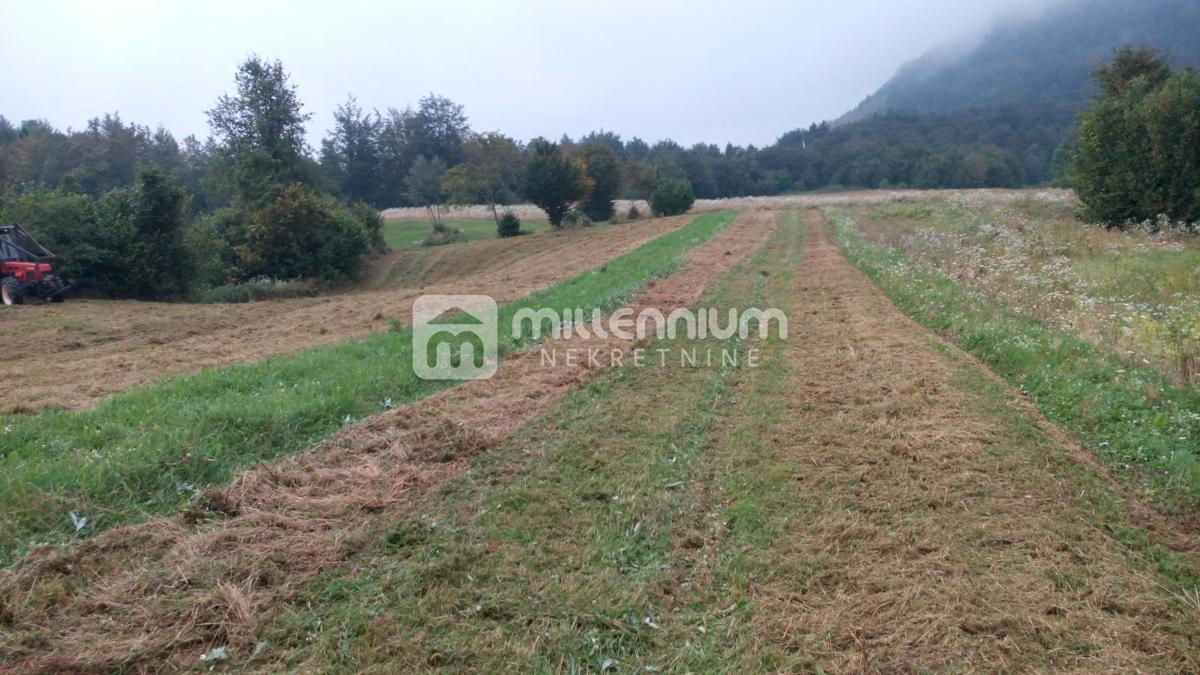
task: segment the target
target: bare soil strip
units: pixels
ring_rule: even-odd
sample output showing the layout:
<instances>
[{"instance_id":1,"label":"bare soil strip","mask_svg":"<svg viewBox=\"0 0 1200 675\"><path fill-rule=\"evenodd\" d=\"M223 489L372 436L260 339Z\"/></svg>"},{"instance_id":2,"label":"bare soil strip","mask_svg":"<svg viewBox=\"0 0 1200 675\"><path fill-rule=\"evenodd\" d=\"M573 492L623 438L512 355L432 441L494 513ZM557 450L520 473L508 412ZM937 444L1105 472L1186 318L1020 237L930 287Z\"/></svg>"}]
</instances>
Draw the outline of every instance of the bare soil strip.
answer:
<instances>
[{"instance_id":1,"label":"bare soil strip","mask_svg":"<svg viewBox=\"0 0 1200 675\"><path fill-rule=\"evenodd\" d=\"M417 507L430 490L467 467L473 455L495 446L523 424L550 409L592 372L586 359L572 366L544 367L537 349L506 359L493 379L468 383L412 405L386 412L338 435L313 452L248 471L224 489L209 491L192 512L105 532L79 545L40 549L0 579L0 658L23 671L91 671L116 667L156 668L167 663L193 665L201 647L223 644L247 646L255 626L261 624L295 588L317 572L346 561L378 535L381 527ZM633 306L668 308L693 304L709 284L765 243L775 226L773 213L746 214L690 254L676 273L652 286ZM629 342L577 340L555 342L552 347L630 348ZM595 260L595 249L577 260Z\"/></svg>"},{"instance_id":2,"label":"bare soil strip","mask_svg":"<svg viewBox=\"0 0 1200 675\"><path fill-rule=\"evenodd\" d=\"M73 299L61 305L6 307L0 313L0 382L21 384L0 389L0 412L31 412L44 407L84 408L102 397L168 376L249 361L361 337L388 329L391 319L408 322L413 300L423 293L486 293L503 303L548 286L631 251L646 242L685 225L692 217L679 216L590 229L572 230L446 246L430 250L396 251L374 262L359 289L327 296L229 305L207 305Z\"/></svg>"},{"instance_id":3,"label":"bare soil strip","mask_svg":"<svg viewBox=\"0 0 1200 675\"><path fill-rule=\"evenodd\" d=\"M809 211L804 261L793 280L792 332L784 347L785 370L777 382L752 388L754 398L778 403L732 410L714 459L714 481L750 466L753 477L781 476L770 498L729 480L708 501L726 517L754 509L753 531L737 521L698 553L685 581L693 588L691 599L717 605L745 600L750 624L707 638L717 650L741 650L744 658L781 667L863 672L986 671L1193 672L1200 668L1200 601L1168 590L1147 563L1103 531L1104 521L1084 497L1101 486L1067 449L1048 436L1007 389L996 384L975 362L909 321L841 255L819 213ZM701 523L711 532L711 515Z\"/></svg>"}]
</instances>

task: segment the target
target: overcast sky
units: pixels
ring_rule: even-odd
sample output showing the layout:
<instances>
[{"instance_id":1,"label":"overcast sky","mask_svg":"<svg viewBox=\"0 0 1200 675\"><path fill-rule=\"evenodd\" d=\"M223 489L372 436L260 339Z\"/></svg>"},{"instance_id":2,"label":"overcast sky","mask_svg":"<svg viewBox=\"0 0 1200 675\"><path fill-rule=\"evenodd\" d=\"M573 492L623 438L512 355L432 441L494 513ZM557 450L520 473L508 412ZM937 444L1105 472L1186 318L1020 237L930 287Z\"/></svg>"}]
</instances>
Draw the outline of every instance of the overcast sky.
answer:
<instances>
[{"instance_id":1,"label":"overcast sky","mask_svg":"<svg viewBox=\"0 0 1200 675\"><path fill-rule=\"evenodd\" d=\"M314 146L331 124L333 108L352 92L366 109L413 106L424 93L435 92L462 103L475 130L499 130L519 138L573 136L602 128L651 141L669 137L687 145L698 141L766 145L791 128L839 116L883 83L899 65L930 48L978 34L1004 12L1033 11L1050 0L599 0L529 0L388 2L329 2L289 1L61 2L43 0L7 4L0 20L0 113L12 120L43 117L58 127L81 128L90 117L117 110L125 120L168 128L178 137L208 134L205 110L233 86L234 69L249 52L284 61L312 118L308 131Z\"/></svg>"}]
</instances>

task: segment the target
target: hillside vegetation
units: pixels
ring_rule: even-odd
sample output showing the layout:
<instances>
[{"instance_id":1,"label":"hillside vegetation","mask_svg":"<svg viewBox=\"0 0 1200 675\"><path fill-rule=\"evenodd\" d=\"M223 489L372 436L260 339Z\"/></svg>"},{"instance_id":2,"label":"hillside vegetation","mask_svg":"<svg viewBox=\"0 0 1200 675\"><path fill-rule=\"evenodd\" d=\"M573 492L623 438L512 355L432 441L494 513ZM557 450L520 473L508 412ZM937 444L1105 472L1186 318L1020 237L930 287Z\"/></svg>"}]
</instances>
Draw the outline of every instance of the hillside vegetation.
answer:
<instances>
[{"instance_id":1,"label":"hillside vegetation","mask_svg":"<svg viewBox=\"0 0 1200 675\"><path fill-rule=\"evenodd\" d=\"M1195 26L1200 25L1200 4L1186 0L1149 0L1145 2L1111 2L1107 0L1070 0L1053 5L1042 14L1003 22L974 43L938 49L900 68L896 75L829 129L814 127L805 142L817 158L806 188L830 183L861 186L955 187L1032 185L1061 178L1066 160L1055 162L1055 152L1070 140L1077 115L1096 88L1090 73L1124 44L1145 44L1170 54L1176 66L1200 64L1200 44L1194 39Z\"/></svg>"}]
</instances>

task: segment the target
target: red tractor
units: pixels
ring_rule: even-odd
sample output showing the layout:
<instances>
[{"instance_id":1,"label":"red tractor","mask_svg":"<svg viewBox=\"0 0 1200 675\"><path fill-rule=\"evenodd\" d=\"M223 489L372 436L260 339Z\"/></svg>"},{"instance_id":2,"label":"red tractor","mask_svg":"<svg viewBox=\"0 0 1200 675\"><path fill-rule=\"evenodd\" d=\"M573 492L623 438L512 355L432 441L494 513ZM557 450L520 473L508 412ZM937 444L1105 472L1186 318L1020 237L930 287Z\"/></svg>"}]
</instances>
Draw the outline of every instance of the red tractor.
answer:
<instances>
[{"instance_id":1,"label":"red tractor","mask_svg":"<svg viewBox=\"0 0 1200 675\"><path fill-rule=\"evenodd\" d=\"M62 302L67 287L56 273L51 262L56 257L19 225L0 226L0 298L4 305L22 304L26 298L39 298L44 302Z\"/></svg>"}]
</instances>

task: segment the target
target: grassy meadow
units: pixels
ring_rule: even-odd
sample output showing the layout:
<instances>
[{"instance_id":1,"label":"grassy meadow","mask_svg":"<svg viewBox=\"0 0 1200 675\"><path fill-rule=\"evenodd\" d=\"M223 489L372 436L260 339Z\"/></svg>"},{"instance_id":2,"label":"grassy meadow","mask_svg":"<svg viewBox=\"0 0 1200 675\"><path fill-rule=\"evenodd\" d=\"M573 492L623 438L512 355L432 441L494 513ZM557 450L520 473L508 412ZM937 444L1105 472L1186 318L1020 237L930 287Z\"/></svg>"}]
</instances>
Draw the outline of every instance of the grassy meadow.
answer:
<instances>
[{"instance_id":1,"label":"grassy meadow","mask_svg":"<svg viewBox=\"0 0 1200 675\"><path fill-rule=\"evenodd\" d=\"M431 233L431 226L427 220L390 219L384 221L383 234L389 249L398 250L422 248L422 241ZM462 241L472 241L497 238L496 222L491 219L457 219L444 221L447 226L462 231ZM549 223L544 220L522 220L522 232L529 234L540 232L549 229Z\"/></svg>"},{"instance_id":2,"label":"grassy meadow","mask_svg":"<svg viewBox=\"0 0 1200 675\"><path fill-rule=\"evenodd\" d=\"M1141 255L1174 257L1180 252L1154 250L1157 241L1144 235L1085 230L1067 223L1063 228L1021 233L978 222L981 216L950 205L907 205L874 210L863 225L845 212L831 211L843 250L907 315L984 361L992 370L1028 395L1048 418L1070 432L1106 463L1113 473L1128 480L1154 502L1180 513L1200 505L1200 390L1181 381L1169 363L1135 359L1111 346L1084 339L1079 331L1101 319L1136 326L1120 314L1085 316L1094 286L1076 284L1072 264L1077 260L1096 261L1097 255L1086 254L1088 240L1111 243L1094 247L1102 256L1111 256L1112 240L1126 237L1151 249ZM1144 288L1118 286L1118 292L1141 302L1182 300L1155 284ZM869 222L899 216L919 219L909 233L874 229ZM1110 284L1129 268L1120 262ZM976 241L992 242L991 248L971 243Z\"/></svg>"},{"instance_id":3,"label":"grassy meadow","mask_svg":"<svg viewBox=\"0 0 1200 675\"><path fill-rule=\"evenodd\" d=\"M1001 205L984 198L962 195L946 199L885 205L853 212L867 238L902 251L964 285L1024 315L1072 333L1111 351L1131 366L1154 366L1172 383L1200 385L1200 241L1193 235L1170 231L1110 230L1076 220L1074 202L1029 199Z\"/></svg>"}]
</instances>

